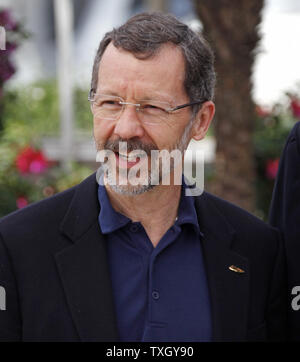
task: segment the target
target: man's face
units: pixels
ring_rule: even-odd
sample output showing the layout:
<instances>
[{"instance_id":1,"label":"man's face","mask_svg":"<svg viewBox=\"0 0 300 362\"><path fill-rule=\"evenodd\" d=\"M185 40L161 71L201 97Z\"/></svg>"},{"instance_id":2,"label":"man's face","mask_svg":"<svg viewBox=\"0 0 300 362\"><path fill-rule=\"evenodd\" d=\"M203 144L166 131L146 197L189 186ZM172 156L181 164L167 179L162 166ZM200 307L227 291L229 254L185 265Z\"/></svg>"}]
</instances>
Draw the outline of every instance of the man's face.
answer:
<instances>
[{"instance_id":1,"label":"man's face","mask_svg":"<svg viewBox=\"0 0 300 362\"><path fill-rule=\"evenodd\" d=\"M117 49L113 44L109 44L102 57L99 68L97 94L111 95L121 97L124 101L136 104L143 100L149 100L164 102L172 107L190 102L184 89L185 67L183 55L179 49L170 44L164 45L155 56L144 60L138 59L132 54L122 49ZM150 176L151 158L150 150L172 150L178 148L185 149L190 139L190 132L191 108L187 107L170 115L168 120L154 124L143 121L135 107L127 104L121 116L115 120L108 120L94 114L94 135L98 151L106 148L115 152L117 180L124 176L124 170L128 173L133 166L143 168L141 163L145 161ZM142 185L131 186L129 178L127 185L116 185L113 189L118 192L125 194L137 194L147 191L152 188L150 184L150 177L147 177L147 181ZM141 149L147 154L146 158L141 157L135 162L120 156L118 146L120 141L127 142L128 155L132 150Z\"/></svg>"}]
</instances>

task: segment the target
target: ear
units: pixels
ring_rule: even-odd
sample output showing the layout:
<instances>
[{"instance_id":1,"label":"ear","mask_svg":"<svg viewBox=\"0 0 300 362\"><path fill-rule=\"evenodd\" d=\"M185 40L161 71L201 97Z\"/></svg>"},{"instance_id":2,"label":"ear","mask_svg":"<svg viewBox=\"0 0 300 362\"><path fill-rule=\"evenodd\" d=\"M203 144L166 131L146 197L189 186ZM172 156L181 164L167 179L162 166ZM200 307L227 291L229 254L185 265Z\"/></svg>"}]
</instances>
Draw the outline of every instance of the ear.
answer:
<instances>
[{"instance_id":1,"label":"ear","mask_svg":"<svg viewBox=\"0 0 300 362\"><path fill-rule=\"evenodd\" d=\"M201 108L198 112L195 118L194 123L192 134L192 138L196 140L200 140L204 138L207 132L215 113L215 106L213 102L212 101L208 101L204 103L203 104Z\"/></svg>"}]
</instances>

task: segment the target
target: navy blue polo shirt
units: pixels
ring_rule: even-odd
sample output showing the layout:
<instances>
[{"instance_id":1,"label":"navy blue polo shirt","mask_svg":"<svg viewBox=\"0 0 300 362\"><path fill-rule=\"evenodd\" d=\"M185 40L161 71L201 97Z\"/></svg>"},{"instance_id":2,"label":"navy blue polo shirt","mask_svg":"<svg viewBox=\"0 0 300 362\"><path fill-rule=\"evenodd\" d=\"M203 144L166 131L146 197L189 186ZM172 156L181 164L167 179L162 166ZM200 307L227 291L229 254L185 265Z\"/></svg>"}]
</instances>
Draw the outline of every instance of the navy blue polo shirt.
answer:
<instances>
[{"instance_id":1,"label":"navy blue polo shirt","mask_svg":"<svg viewBox=\"0 0 300 362\"><path fill-rule=\"evenodd\" d=\"M99 185L98 196L101 207L99 218L99 224L102 232L105 236L107 243L108 258L111 277L115 310L120 341L177 342L210 341L212 333L211 312L208 288L201 246L201 236L194 204L194 197L185 195L184 190L186 186L182 185L182 190L177 219L174 224L164 235L155 248L154 248L141 223L132 221L112 208L105 187Z\"/></svg>"}]
</instances>

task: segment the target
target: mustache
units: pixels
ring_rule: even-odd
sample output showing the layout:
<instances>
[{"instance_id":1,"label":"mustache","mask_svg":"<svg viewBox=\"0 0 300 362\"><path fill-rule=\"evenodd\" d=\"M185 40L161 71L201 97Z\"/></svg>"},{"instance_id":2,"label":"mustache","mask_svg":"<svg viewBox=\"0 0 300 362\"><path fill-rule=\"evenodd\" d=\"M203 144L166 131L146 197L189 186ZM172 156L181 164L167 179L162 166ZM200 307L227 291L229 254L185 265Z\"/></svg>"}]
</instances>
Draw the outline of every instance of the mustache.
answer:
<instances>
[{"instance_id":1,"label":"mustache","mask_svg":"<svg viewBox=\"0 0 300 362\"><path fill-rule=\"evenodd\" d=\"M152 150L158 150L157 146L152 143L146 144L137 138L128 139L118 138L120 139L106 141L104 144L98 144L97 150L105 149L103 150L110 150L114 152L119 152L119 143L122 142L126 142L127 144L127 151L130 152L136 150L142 150L147 153L146 154L150 156Z\"/></svg>"}]
</instances>

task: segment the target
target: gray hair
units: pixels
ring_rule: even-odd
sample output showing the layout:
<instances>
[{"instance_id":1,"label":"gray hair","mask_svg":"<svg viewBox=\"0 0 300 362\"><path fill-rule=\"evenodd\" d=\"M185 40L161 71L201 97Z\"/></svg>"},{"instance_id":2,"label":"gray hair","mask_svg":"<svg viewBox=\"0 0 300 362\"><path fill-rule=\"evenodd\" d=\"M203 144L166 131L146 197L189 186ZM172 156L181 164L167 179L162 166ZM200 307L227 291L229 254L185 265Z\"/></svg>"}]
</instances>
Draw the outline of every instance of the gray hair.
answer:
<instances>
[{"instance_id":1,"label":"gray hair","mask_svg":"<svg viewBox=\"0 0 300 362\"><path fill-rule=\"evenodd\" d=\"M170 42L180 47L185 61L185 74L184 87L191 102L202 100L212 100L214 96L214 90L216 79L214 68L214 56L211 48L202 35L196 33L187 26L172 15L158 12L151 13L143 13L133 16L123 25L106 33L99 46L94 61L91 85L91 92L95 92L97 88L99 65L104 52L109 43L112 42L115 47L120 48L132 53L139 59L146 59L155 55L163 44ZM194 106L193 113L198 112L199 106Z\"/></svg>"}]
</instances>

